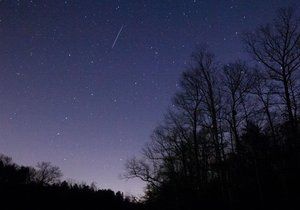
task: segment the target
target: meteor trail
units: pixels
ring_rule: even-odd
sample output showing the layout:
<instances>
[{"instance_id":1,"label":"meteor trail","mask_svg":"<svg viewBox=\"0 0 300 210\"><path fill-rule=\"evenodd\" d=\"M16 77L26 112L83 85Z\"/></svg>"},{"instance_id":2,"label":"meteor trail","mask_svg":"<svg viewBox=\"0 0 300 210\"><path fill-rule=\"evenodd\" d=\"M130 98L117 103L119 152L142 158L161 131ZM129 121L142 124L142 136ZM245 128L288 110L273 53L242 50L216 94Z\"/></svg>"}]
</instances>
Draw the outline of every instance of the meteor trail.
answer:
<instances>
[{"instance_id":1,"label":"meteor trail","mask_svg":"<svg viewBox=\"0 0 300 210\"><path fill-rule=\"evenodd\" d=\"M119 37L119 36L121 33L123 29L124 25L122 25L113 43L111 48L113 49Z\"/></svg>"}]
</instances>

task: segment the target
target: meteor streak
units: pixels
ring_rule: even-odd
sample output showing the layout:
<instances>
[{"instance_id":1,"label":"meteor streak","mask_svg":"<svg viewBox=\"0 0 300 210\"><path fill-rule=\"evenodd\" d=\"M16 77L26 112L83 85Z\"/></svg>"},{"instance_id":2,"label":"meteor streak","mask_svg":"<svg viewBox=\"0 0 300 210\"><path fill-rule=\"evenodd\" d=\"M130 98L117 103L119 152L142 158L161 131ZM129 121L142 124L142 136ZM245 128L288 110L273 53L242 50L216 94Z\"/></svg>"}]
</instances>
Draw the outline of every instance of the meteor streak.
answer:
<instances>
[{"instance_id":1,"label":"meteor streak","mask_svg":"<svg viewBox=\"0 0 300 210\"><path fill-rule=\"evenodd\" d=\"M113 49L121 33L123 29L124 25L122 25L113 43L111 48Z\"/></svg>"}]
</instances>

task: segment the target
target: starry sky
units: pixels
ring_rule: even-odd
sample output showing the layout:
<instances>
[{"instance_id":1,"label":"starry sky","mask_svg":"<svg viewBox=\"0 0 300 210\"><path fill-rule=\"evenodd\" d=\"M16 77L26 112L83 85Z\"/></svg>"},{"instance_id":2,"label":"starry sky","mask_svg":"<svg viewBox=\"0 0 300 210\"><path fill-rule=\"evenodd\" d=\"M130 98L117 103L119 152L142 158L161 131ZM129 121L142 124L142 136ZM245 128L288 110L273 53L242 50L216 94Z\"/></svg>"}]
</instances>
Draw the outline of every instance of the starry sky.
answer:
<instances>
[{"instance_id":1,"label":"starry sky","mask_svg":"<svg viewBox=\"0 0 300 210\"><path fill-rule=\"evenodd\" d=\"M277 8L287 6L299 9L300 1L294 0L117 0L0 0L0 152L12 157L15 163L34 166L39 161L49 161L60 167L64 174L64 178L90 183L94 180L100 188L109 188L122 191L126 194L142 195L144 184L137 180L125 180L119 178L124 172L124 165L127 159L133 156L138 156L144 144L149 141L152 130L163 119L163 115L171 103L172 96L178 88L178 79L189 61L189 57L197 44L207 44L221 62L228 62L239 58L248 59L241 42L241 34L246 31L251 31L261 24L271 21Z\"/></svg>"}]
</instances>

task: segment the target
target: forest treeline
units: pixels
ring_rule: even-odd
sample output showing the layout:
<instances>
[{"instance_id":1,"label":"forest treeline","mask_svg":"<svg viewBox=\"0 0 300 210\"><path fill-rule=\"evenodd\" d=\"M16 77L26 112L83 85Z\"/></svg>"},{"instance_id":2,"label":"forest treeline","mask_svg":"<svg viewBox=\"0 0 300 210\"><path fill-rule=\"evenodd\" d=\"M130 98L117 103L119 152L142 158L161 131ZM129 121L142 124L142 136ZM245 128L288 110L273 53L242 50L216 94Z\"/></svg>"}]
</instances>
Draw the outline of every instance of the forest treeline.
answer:
<instances>
[{"instance_id":1,"label":"forest treeline","mask_svg":"<svg viewBox=\"0 0 300 210\"><path fill-rule=\"evenodd\" d=\"M300 24L294 10L289 8L279 10L273 22L243 35L243 42L246 50L253 60L247 62L240 60L222 65L206 47L198 47L192 55L190 65L184 72L180 81L180 89L174 96L172 105L166 114L162 123L154 130L151 141L144 147L141 158L133 158L127 162L127 178L139 178L147 183L145 202L148 209L223 209L238 209L242 210L253 209L299 209L300 184L300 167L299 108L300 91L299 87L300 47Z\"/></svg>"},{"instance_id":2,"label":"forest treeline","mask_svg":"<svg viewBox=\"0 0 300 210\"><path fill-rule=\"evenodd\" d=\"M119 210L134 210L141 209L140 205L132 197L126 197L120 192L114 192L111 190L98 190L94 184L89 185L70 182L65 181L61 181L62 173L58 167L52 165L48 162L41 162L37 164L36 168L24 166L20 166L12 162L12 158L0 154L0 210L9 210L22 209L26 210L55 209L96 209Z\"/></svg>"}]
</instances>

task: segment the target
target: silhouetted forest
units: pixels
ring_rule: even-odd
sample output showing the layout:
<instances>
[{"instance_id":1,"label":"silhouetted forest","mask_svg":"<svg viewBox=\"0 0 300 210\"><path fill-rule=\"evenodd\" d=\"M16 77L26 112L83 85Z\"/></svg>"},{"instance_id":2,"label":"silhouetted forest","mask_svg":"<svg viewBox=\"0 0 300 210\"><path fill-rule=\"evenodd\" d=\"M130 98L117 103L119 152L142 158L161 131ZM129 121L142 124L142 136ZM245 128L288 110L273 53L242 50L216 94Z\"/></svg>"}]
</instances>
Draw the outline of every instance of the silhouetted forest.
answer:
<instances>
[{"instance_id":1,"label":"silhouetted forest","mask_svg":"<svg viewBox=\"0 0 300 210\"><path fill-rule=\"evenodd\" d=\"M300 183L300 152L299 117L300 81L299 77L300 59L300 24L293 9L288 8L279 10L273 22L243 35L245 49L253 59L251 62L239 60L222 65L206 47L198 47L192 55L190 65L182 74L179 91L174 96L172 105L166 114L163 121L154 131L150 141L144 148L141 157L128 160L126 178L139 178L148 183L143 202L137 203L125 198L120 192L116 193L109 190L97 190L92 186L73 184L60 180L61 174L59 168L44 162L38 164L36 168L15 165L7 156L0 156L0 175L1 209L8 205L10 209L144 209L154 210L233 209L241 210L268 209L299 209Z\"/></svg>"},{"instance_id":2,"label":"silhouetted forest","mask_svg":"<svg viewBox=\"0 0 300 210\"><path fill-rule=\"evenodd\" d=\"M136 203L132 198L126 197L125 198L121 192L116 193L111 190L99 190L93 185L89 186L85 184L70 183L66 181L60 181L62 174L59 168L50 164L49 162L42 162L38 163L36 168L30 167L20 166L12 162L11 158L4 155L0 155L0 209L6 210L25 209L23 210L58 209L94 209L129 210L139 209L140 204Z\"/></svg>"},{"instance_id":3,"label":"silhouetted forest","mask_svg":"<svg viewBox=\"0 0 300 210\"><path fill-rule=\"evenodd\" d=\"M206 47L200 47L193 53L190 65L182 75L180 83L180 89L173 98L173 105L166 114L162 123L157 127L153 133L151 142L143 149L142 157L130 159L127 163L127 178L137 177L147 182L145 201L149 209L242 209L299 209L300 173L299 105L300 89L299 71L300 63L300 38L299 21L293 9L280 9L273 23L260 27L254 31L244 34L243 39L245 48L253 60L249 63L240 60L222 65Z\"/></svg>"}]
</instances>

